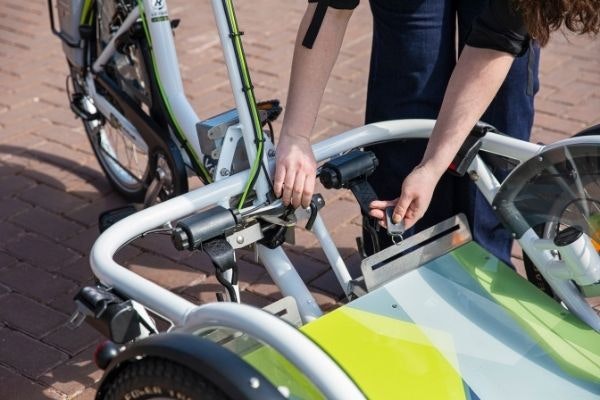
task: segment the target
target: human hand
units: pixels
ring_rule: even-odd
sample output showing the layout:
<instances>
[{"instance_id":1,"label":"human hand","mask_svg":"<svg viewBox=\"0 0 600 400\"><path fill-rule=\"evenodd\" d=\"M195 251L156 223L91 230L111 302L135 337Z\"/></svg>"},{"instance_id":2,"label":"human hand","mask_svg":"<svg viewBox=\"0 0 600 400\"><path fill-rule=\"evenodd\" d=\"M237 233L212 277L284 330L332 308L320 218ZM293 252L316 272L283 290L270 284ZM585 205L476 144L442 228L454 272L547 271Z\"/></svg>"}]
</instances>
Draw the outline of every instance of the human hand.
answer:
<instances>
[{"instance_id":1,"label":"human hand","mask_svg":"<svg viewBox=\"0 0 600 400\"><path fill-rule=\"evenodd\" d=\"M274 183L274 191L276 196L281 198L285 205L308 207L313 195L316 177L316 161L314 157L309 139L305 137L288 135L282 135L278 144L277 149L276 165Z\"/></svg>"},{"instance_id":2,"label":"human hand","mask_svg":"<svg viewBox=\"0 0 600 400\"><path fill-rule=\"evenodd\" d=\"M394 211L392 217L392 222L397 223L404 220L404 228L409 229L422 217L428 208L435 188L441 176L425 165L420 165L415 168L406 178L403 183L400 197L390 201L373 201L370 205L371 210L369 214L373 217L379 219L382 226L386 227L385 209L394 206Z\"/></svg>"}]
</instances>

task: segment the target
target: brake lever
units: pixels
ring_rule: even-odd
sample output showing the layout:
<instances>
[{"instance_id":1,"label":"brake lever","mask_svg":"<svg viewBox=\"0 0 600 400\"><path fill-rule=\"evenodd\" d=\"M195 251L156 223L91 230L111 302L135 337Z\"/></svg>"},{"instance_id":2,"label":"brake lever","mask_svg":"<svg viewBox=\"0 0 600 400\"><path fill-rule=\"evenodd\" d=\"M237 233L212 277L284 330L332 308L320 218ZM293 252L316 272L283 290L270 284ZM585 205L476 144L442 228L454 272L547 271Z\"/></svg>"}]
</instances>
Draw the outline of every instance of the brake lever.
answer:
<instances>
[{"instance_id":1,"label":"brake lever","mask_svg":"<svg viewBox=\"0 0 600 400\"><path fill-rule=\"evenodd\" d=\"M321 194L314 194L311 201L309 206L310 210L310 215L306 224L305 229L311 231L316 219L319 210L325 205L325 201Z\"/></svg>"}]
</instances>

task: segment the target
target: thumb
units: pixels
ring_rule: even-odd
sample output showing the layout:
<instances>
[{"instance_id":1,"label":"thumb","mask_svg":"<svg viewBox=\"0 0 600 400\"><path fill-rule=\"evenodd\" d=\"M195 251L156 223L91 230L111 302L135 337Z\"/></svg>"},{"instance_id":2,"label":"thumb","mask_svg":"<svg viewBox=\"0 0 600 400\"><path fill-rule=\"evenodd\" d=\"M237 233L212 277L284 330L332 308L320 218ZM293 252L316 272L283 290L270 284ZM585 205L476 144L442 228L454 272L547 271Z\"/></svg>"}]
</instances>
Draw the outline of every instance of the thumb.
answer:
<instances>
[{"instance_id":1,"label":"thumb","mask_svg":"<svg viewBox=\"0 0 600 400\"><path fill-rule=\"evenodd\" d=\"M395 224L401 221L405 218L406 213L412 201L412 196L407 195L404 191L402 193L394 209L392 217L392 222Z\"/></svg>"}]
</instances>

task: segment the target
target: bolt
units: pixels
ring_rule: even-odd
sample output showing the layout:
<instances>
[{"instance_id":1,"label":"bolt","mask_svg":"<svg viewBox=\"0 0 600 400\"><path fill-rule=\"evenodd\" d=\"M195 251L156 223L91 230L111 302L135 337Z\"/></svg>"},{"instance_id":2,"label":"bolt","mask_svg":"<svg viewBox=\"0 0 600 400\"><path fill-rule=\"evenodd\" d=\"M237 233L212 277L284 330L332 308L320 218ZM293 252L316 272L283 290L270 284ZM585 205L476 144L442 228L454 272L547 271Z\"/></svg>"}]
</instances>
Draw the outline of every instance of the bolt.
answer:
<instances>
[{"instance_id":1,"label":"bolt","mask_svg":"<svg viewBox=\"0 0 600 400\"><path fill-rule=\"evenodd\" d=\"M238 235L236 238L236 242L241 245L242 244L244 243L244 237L242 235Z\"/></svg>"},{"instance_id":2,"label":"bolt","mask_svg":"<svg viewBox=\"0 0 600 400\"><path fill-rule=\"evenodd\" d=\"M229 170L228 170L225 168L223 168L220 172L221 176L228 176L229 174Z\"/></svg>"},{"instance_id":3,"label":"bolt","mask_svg":"<svg viewBox=\"0 0 600 400\"><path fill-rule=\"evenodd\" d=\"M260 386L260 382L258 378L254 377L252 377L249 382L252 389L258 389Z\"/></svg>"},{"instance_id":4,"label":"bolt","mask_svg":"<svg viewBox=\"0 0 600 400\"><path fill-rule=\"evenodd\" d=\"M543 161L543 157L541 156L539 156L538 159L539 162L542 162Z\"/></svg>"},{"instance_id":5,"label":"bolt","mask_svg":"<svg viewBox=\"0 0 600 400\"><path fill-rule=\"evenodd\" d=\"M274 158L276 154L275 150L271 149L270 149L267 154L269 158Z\"/></svg>"},{"instance_id":6,"label":"bolt","mask_svg":"<svg viewBox=\"0 0 600 400\"><path fill-rule=\"evenodd\" d=\"M277 388L280 393L281 393L283 397L287 399L289 398L291 393L289 388L285 386L280 386Z\"/></svg>"}]
</instances>

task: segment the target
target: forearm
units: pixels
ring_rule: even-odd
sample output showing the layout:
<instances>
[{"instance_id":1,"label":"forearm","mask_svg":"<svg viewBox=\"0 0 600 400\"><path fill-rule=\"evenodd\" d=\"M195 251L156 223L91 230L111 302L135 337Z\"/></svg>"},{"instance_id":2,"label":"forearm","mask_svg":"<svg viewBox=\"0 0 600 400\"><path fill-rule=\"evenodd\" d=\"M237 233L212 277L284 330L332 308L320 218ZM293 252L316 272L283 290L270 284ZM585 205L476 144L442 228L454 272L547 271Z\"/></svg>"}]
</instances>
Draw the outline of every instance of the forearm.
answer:
<instances>
[{"instance_id":1,"label":"forearm","mask_svg":"<svg viewBox=\"0 0 600 400\"><path fill-rule=\"evenodd\" d=\"M314 125L325 87L341 46L348 21L353 11L328 8L317 39L314 44L312 49L308 49L302 46L302 41L315 9L315 4L309 5L301 23L296 40L285 114L282 130L282 135L309 137Z\"/></svg>"},{"instance_id":2,"label":"forearm","mask_svg":"<svg viewBox=\"0 0 600 400\"><path fill-rule=\"evenodd\" d=\"M507 75L514 58L509 54L494 50L477 48L466 46L463 51L447 87L442 106L421 164L431 166L440 177L452 161L471 129L481 117L493 99Z\"/></svg>"}]
</instances>

